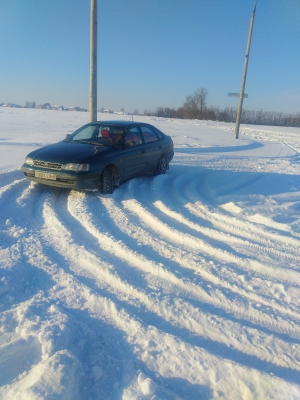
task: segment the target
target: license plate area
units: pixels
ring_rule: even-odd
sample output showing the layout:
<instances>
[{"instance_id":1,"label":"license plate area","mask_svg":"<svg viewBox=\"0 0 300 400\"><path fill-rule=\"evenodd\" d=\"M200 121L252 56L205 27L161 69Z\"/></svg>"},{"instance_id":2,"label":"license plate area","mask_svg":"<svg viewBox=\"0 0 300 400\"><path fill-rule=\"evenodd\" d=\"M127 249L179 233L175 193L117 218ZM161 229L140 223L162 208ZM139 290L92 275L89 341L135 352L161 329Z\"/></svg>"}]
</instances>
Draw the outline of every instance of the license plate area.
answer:
<instances>
[{"instance_id":1,"label":"license plate area","mask_svg":"<svg viewBox=\"0 0 300 400\"><path fill-rule=\"evenodd\" d=\"M35 177L37 178L49 180L56 180L56 174L52 173L45 172L39 171L35 171Z\"/></svg>"}]
</instances>

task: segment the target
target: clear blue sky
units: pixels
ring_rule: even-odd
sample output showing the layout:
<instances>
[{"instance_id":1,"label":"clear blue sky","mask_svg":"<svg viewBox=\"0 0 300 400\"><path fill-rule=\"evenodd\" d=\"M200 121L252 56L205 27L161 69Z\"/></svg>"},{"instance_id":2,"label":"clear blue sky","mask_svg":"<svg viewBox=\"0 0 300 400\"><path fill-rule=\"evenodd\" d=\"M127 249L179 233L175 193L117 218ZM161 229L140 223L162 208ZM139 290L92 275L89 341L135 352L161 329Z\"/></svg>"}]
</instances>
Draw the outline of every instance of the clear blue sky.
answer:
<instances>
[{"instance_id":1,"label":"clear blue sky","mask_svg":"<svg viewBox=\"0 0 300 400\"><path fill-rule=\"evenodd\" d=\"M250 19L255 0L98 0L98 108L106 107L116 111L123 107L127 111L150 109L155 110L158 106L178 108L199 86L208 89L208 105L237 107L237 99L228 97L228 92L239 92L244 62ZM24 105L26 100L68 106L88 107L89 91L89 60L90 0L0 0L0 102L13 102ZM300 0L259 0L256 11L245 92L250 96L244 102L244 108L269 111L300 112Z\"/></svg>"}]
</instances>

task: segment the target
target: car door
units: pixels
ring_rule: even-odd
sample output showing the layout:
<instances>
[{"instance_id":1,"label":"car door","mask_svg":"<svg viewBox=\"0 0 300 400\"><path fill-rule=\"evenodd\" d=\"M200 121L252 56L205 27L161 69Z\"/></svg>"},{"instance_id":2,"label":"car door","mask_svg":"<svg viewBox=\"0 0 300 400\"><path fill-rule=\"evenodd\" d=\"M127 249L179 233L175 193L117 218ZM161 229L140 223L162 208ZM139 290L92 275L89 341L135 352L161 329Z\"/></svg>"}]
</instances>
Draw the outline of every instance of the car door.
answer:
<instances>
[{"instance_id":1,"label":"car door","mask_svg":"<svg viewBox=\"0 0 300 400\"><path fill-rule=\"evenodd\" d=\"M155 170L158 164L159 159L161 156L163 152L162 146L162 142L159 138L156 133L150 126L146 125L141 125L140 127L145 145L146 166L146 170L149 171Z\"/></svg>"},{"instance_id":2,"label":"car door","mask_svg":"<svg viewBox=\"0 0 300 400\"><path fill-rule=\"evenodd\" d=\"M144 145L142 139L141 134L138 127L132 127L126 132L124 140L123 149L123 175L125 179L131 178L140 174L145 170L146 162L144 154Z\"/></svg>"}]
</instances>

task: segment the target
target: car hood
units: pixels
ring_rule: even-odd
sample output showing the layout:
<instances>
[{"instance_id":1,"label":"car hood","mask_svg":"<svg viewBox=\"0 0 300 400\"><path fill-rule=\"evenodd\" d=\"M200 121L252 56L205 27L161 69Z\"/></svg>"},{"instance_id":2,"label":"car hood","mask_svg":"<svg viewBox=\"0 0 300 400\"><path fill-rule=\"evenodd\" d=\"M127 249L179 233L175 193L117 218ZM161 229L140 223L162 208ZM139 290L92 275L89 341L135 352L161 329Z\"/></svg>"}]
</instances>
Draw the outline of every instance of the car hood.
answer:
<instances>
[{"instance_id":1,"label":"car hood","mask_svg":"<svg viewBox=\"0 0 300 400\"><path fill-rule=\"evenodd\" d=\"M85 143L63 141L58 143L46 146L32 152L27 155L35 160L38 160L48 162L65 164L66 163L80 163L87 162L87 159L95 158L101 154L102 157L115 151L115 147L98 146Z\"/></svg>"}]
</instances>

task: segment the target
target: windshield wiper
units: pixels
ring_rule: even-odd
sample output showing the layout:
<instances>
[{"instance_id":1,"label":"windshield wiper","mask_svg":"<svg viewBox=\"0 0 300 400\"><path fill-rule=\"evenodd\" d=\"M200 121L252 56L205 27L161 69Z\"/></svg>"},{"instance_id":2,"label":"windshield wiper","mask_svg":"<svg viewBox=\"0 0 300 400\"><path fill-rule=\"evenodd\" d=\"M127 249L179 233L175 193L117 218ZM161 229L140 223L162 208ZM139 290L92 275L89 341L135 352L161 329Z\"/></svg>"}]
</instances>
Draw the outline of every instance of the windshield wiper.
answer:
<instances>
[{"instance_id":1,"label":"windshield wiper","mask_svg":"<svg viewBox=\"0 0 300 400\"><path fill-rule=\"evenodd\" d=\"M92 145L103 146L103 144L98 142L93 141L81 140L77 142L81 143L92 144Z\"/></svg>"}]
</instances>

